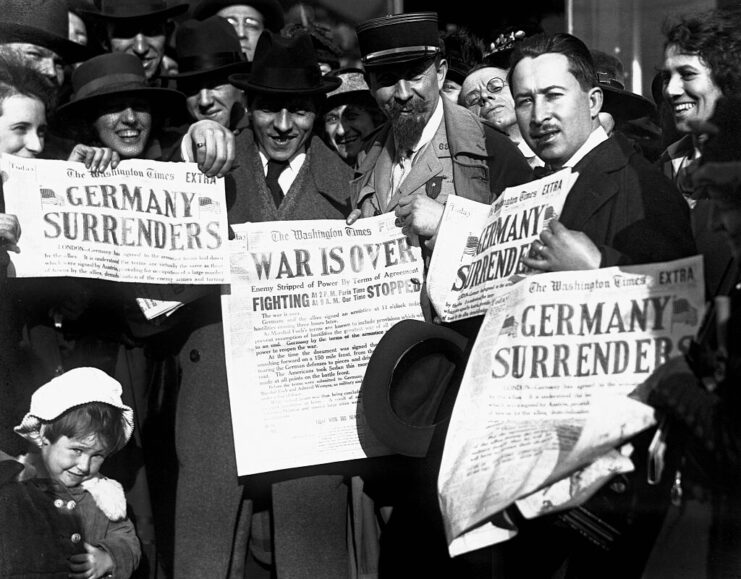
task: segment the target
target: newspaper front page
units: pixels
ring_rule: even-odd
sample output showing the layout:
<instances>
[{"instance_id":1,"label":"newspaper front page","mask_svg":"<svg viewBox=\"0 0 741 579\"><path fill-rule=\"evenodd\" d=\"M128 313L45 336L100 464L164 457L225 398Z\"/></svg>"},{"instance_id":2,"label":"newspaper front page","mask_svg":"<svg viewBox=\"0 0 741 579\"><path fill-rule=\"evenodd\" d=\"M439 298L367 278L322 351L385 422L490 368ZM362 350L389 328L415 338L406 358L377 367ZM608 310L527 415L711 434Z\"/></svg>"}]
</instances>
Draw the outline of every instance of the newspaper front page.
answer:
<instances>
[{"instance_id":1,"label":"newspaper front page","mask_svg":"<svg viewBox=\"0 0 741 579\"><path fill-rule=\"evenodd\" d=\"M367 363L377 342L392 325L404 319L422 319L420 296L423 262L419 248L409 246L392 213L357 222L353 227L336 220L271 222L234 226L236 238L232 244L232 285L222 299L228 378L239 475L381 455L387 452L366 428L359 392Z\"/></svg>"},{"instance_id":2,"label":"newspaper front page","mask_svg":"<svg viewBox=\"0 0 741 579\"><path fill-rule=\"evenodd\" d=\"M6 211L18 217L23 233L19 242L20 254L10 253L11 263L8 274L20 277L64 276L156 284L219 284L229 282L228 230L223 179L205 177L194 164L138 160L122 161L117 168L92 173L81 163L21 158L4 154L0 160Z\"/></svg>"},{"instance_id":3,"label":"newspaper front page","mask_svg":"<svg viewBox=\"0 0 741 579\"><path fill-rule=\"evenodd\" d=\"M456 555L513 537L517 530L497 522L497 514L520 498L525 516L536 516L571 506L588 497L587 488L625 470L625 458L613 449L654 422L653 409L626 396L665 360L686 351L704 312L703 261L699 256L673 262L581 272L549 273L527 278L513 286L498 291L485 318L468 361L448 431L437 487L451 555Z\"/></svg>"},{"instance_id":4,"label":"newspaper front page","mask_svg":"<svg viewBox=\"0 0 741 579\"><path fill-rule=\"evenodd\" d=\"M514 283L532 272L520 261L551 219L558 219L567 195L578 175L568 168L538 180L506 189L491 206L454 196L448 198L439 229L427 279L428 294L442 320L449 322L486 313L495 289Z\"/></svg>"}]
</instances>

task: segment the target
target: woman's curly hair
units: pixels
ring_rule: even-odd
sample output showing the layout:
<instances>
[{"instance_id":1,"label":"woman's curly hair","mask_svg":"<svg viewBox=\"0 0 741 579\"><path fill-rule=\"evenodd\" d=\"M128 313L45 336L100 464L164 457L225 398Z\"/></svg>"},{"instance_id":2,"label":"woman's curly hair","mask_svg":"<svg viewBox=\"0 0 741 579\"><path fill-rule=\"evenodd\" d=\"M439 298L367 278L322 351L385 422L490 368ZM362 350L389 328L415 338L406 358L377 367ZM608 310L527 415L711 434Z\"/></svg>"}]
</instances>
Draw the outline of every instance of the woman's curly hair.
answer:
<instances>
[{"instance_id":1,"label":"woman's curly hair","mask_svg":"<svg viewBox=\"0 0 741 579\"><path fill-rule=\"evenodd\" d=\"M668 20L664 26L665 41L664 50L671 46L676 46L681 53L698 55L710 70L714 81L725 96L741 93L741 8L725 8L683 15L674 20Z\"/></svg>"}]
</instances>

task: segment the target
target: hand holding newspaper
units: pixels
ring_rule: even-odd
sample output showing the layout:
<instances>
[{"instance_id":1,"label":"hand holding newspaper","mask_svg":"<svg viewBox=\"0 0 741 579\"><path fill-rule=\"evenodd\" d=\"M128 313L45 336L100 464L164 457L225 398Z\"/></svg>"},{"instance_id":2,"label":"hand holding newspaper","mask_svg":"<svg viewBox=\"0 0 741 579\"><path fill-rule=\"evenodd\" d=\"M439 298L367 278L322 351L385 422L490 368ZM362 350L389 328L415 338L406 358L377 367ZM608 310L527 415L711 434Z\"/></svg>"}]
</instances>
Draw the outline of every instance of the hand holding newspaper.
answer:
<instances>
[{"instance_id":1,"label":"hand holding newspaper","mask_svg":"<svg viewBox=\"0 0 741 579\"><path fill-rule=\"evenodd\" d=\"M538 180L506 189L491 206L454 196L449 197L440 225L427 279L428 294L442 320L449 322L486 313L495 289L514 283L532 273L520 260L552 219L558 219L567 195L579 175L568 168Z\"/></svg>"},{"instance_id":2,"label":"hand holding newspaper","mask_svg":"<svg viewBox=\"0 0 741 579\"><path fill-rule=\"evenodd\" d=\"M624 457L612 450L654 422L653 409L626 396L664 361L687 350L702 317L704 305L704 280L701 256L671 262L579 272L544 273L496 291L469 358L449 427L437 485L450 551L452 556L504 540L516 533L515 529L494 523L496 516L515 501L525 516L532 517L579 504L612 474L630 469Z\"/></svg>"},{"instance_id":3,"label":"hand holding newspaper","mask_svg":"<svg viewBox=\"0 0 741 579\"><path fill-rule=\"evenodd\" d=\"M20 277L67 276L153 284L219 284L229 282L226 207L223 180L206 177L192 164L135 160L123 161L115 168L100 172L90 171L81 163L21 158L5 154L0 161L6 211L17 216L24 233L19 245L20 253L12 254L9 275Z\"/></svg>"}]
</instances>

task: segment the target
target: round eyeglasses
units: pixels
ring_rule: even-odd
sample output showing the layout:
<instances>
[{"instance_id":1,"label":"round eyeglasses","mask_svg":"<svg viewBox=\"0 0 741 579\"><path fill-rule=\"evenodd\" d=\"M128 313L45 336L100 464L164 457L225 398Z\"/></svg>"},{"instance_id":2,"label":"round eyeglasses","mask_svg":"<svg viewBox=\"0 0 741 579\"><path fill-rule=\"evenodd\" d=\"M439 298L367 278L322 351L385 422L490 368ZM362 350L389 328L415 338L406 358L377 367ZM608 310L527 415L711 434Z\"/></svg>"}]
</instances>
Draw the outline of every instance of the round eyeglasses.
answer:
<instances>
[{"instance_id":1,"label":"round eyeglasses","mask_svg":"<svg viewBox=\"0 0 741 579\"><path fill-rule=\"evenodd\" d=\"M480 90L474 90L465 95L463 100L466 107L483 106L484 102L484 97ZM493 77L485 84L486 91L491 95L496 95L508 84L502 79L498 77Z\"/></svg>"}]
</instances>

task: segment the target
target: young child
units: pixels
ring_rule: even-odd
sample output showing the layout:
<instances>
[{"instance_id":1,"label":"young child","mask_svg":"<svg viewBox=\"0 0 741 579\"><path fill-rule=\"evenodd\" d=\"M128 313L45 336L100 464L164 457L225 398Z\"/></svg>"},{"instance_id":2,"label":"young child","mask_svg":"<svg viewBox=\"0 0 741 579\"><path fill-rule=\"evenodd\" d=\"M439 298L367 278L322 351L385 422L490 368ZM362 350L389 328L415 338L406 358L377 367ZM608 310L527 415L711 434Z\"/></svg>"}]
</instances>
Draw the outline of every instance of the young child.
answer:
<instances>
[{"instance_id":1,"label":"young child","mask_svg":"<svg viewBox=\"0 0 741 579\"><path fill-rule=\"evenodd\" d=\"M30 410L15 431L31 442L35 450L20 479L0 485L0 576L96 578L105 577L128 579L139 564L140 546L133 525L126 515L126 502L121 484L98 474L103 461L125 445L133 432L133 411L121 402L121 384L100 370L93 368L76 368L51 380L32 395ZM22 469L20 463L15 470L6 462L0 462L0 477L8 478L12 472Z\"/></svg>"}]
</instances>

